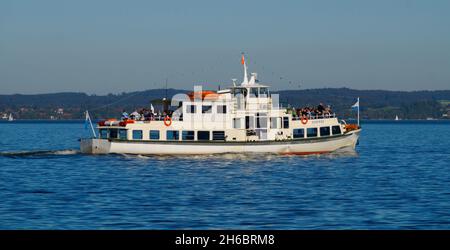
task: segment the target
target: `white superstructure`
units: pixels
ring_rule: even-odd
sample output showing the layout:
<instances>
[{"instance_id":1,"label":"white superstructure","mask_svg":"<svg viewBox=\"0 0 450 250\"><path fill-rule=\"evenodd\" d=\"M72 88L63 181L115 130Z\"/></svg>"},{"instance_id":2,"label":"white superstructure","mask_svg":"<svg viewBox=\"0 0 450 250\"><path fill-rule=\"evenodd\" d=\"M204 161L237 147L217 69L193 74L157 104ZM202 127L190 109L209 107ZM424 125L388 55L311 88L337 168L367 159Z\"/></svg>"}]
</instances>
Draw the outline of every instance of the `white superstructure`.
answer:
<instances>
[{"instance_id":1,"label":"white superstructure","mask_svg":"<svg viewBox=\"0 0 450 250\"><path fill-rule=\"evenodd\" d=\"M340 148L348 147L355 148L360 130L359 126L340 123L334 114L306 115L295 117L284 108L280 107L278 100L278 95L271 94L268 85L259 83L256 73L252 73L248 80L246 63L243 56L242 61L244 68L244 79L240 85L233 84L230 88L217 91L203 91L197 88L189 95L182 94L176 95L172 98L172 106L178 107L170 115L154 116L147 120L109 120L100 122L98 126L99 138L81 139L81 152L86 153L100 154L109 153L150 154L202 154L225 153L247 153L251 152L291 154L308 154L332 152Z\"/></svg>"}]
</instances>

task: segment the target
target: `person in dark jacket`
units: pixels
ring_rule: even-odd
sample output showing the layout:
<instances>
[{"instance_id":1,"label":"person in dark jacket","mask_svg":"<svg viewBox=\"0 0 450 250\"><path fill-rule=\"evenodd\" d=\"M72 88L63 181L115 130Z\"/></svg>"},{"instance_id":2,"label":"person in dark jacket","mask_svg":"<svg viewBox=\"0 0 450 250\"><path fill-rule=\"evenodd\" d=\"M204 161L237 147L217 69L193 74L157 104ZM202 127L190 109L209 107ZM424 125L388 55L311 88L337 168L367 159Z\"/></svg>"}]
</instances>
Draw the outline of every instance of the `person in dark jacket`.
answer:
<instances>
[{"instance_id":1,"label":"person in dark jacket","mask_svg":"<svg viewBox=\"0 0 450 250\"><path fill-rule=\"evenodd\" d=\"M325 108L322 103L320 103L317 108L317 110L320 116L321 115L322 115L325 110Z\"/></svg>"}]
</instances>

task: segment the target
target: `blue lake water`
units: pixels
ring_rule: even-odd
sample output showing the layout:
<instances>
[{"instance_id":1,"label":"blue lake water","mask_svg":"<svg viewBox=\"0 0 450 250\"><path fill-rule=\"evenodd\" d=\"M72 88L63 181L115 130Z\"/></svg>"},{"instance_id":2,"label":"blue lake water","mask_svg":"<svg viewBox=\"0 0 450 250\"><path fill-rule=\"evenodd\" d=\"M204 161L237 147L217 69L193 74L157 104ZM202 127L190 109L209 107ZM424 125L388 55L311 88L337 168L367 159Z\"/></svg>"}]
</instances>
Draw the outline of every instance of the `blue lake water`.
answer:
<instances>
[{"instance_id":1,"label":"blue lake water","mask_svg":"<svg viewBox=\"0 0 450 250\"><path fill-rule=\"evenodd\" d=\"M89 136L82 123L8 122L0 123L0 229L450 229L450 122L372 122L363 124L363 130L356 153L343 153L315 156L241 155L228 155L176 157L116 155L95 156L78 154L78 138Z\"/></svg>"}]
</instances>

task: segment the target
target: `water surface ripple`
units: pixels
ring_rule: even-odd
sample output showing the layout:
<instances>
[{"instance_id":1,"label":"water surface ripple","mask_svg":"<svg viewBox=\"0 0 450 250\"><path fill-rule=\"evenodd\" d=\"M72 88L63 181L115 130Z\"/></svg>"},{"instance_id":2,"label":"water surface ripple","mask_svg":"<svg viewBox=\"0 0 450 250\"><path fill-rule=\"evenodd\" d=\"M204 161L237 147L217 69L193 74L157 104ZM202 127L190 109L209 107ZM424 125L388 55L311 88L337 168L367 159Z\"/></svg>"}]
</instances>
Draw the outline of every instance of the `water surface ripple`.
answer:
<instances>
[{"instance_id":1,"label":"water surface ripple","mask_svg":"<svg viewBox=\"0 0 450 250\"><path fill-rule=\"evenodd\" d=\"M81 123L18 123L0 123L0 229L450 229L450 122L434 122L366 123L356 152L347 152L309 157L266 155L234 155L230 154L203 156L180 157L116 155L95 156L79 154L77 139L89 135Z\"/></svg>"}]
</instances>

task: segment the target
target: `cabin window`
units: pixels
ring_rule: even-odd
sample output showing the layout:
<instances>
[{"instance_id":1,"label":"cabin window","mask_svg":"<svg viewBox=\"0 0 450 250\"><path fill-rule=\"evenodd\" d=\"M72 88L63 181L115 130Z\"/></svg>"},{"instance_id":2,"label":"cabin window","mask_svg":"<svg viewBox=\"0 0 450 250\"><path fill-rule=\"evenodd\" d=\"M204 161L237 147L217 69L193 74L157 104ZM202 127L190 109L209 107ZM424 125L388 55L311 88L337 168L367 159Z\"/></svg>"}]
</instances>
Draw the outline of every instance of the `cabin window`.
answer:
<instances>
[{"instance_id":1,"label":"cabin window","mask_svg":"<svg viewBox=\"0 0 450 250\"><path fill-rule=\"evenodd\" d=\"M258 88L250 88L250 97L259 97L259 93Z\"/></svg>"},{"instance_id":2,"label":"cabin window","mask_svg":"<svg viewBox=\"0 0 450 250\"><path fill-rule=\"evenodd\" d=\"M169 140L179 140L179 131L172 130L168 130L166 133L166 139Z\"/></svg>"},{"instance_id":3,"label":"cabin window","mask_svg":"<svg viewBox=\"0 0 450 250\"><path fill-rule=\"evenodd\" d=\"M217 113L220 114L226 114L227 112L227 108L226 110L227 106L225 105L217 105Z\"/></svg>"},{"instance_id":4,"label":"cabin window","mask_svg":"<svg viewBox=\"0 0 450 250\"><path fill-rule=\"evenodd\" d=\"M293 129L293 138L304 138L304 129L302 128L300 129Z\"/></svg>"},{"instance_id":5,"label":"cabin window","mask_svg":"<svg viewBox=\"0 0 450 250\"><path fill-rule=\"evenodd\" d=\"M202 113L212 113L212 106L210 105L203 105L202 108Z\"/></svg>"},{"instance_id":6,"label":"cabin window","mask_svg":"<svg viewBox=\"0 0 450 250\"><path fill-rule=\"evenodd\" d=\"M332 133L333 135L340 134L341 134L341 130L340 126L332 126Z\"/></svg>"},{"instance_id":7,"label":"cabin window","mask_svg":"<svg viewBox=\"0 0 450 250\"><path fill-rule=\"evenodd\" d=\"M125 129L119 129L119 139L125 140L129 139L127 137L127 130Z\"/></svg>"},{"instance_id":8,"label":"cabin window","mask_svg":"<svg viewBox=\"0 0 450 250\"><path fill-rule=\"evenodd\" d=\"M330 136L330 127L320 127L320 136Z\"/></svg>"},{"instance_id":9,"label":"cabin window","mask_svg":"<svg viewBox=\"0 0 450 250\"><path fill-rule=\"evenodd\" d=\"M118 129L111 129L110 128L109 133L110 138L117 139L118 135Z\"/></svg>"},{"instance_id":10,"label":"cabin window","mask_svg":"<svg viewBox=\"0 0 450 250\"><path fill-rule=\"evenodd\" d=\"M100 138L103 139L107 139L108 137L108 130L106 129L101 129L99 130Z\"/></svg>"},{"instance_id":11,"label":"cabin window","mask_svg":"<svg viewBox=\"0 0 450 250\"><path fill-rule=\"evenodd\" d=\"M234 88L233 91L233 93L235 97L240 95L244 97L248 96L247 95L247 90L244 88Z\"/></svg>"},{"instance_id":12,"label":"cabin window","mask_svg":"<svg viewBox=\"0 0 450 250\"><path fill-rule=\"evenodd\" d=\"M267 128L267 117L257 117L256 122L257 120L257 128Z\"/></svg>"},{"instance_id":13,"label":"cabin window","mask_svg":"<svg viewBox=\"0 0 450 250\"><path fill-rule=\"evenodd\" d=\"M159 140L160 138L160 131L158 130L150 130L149 133L149 139L154 140Z\"/></svg>"},{"instance_id":14,"label":"cabin window","mask_svg":"<svg viewBox=\"0 0 450 250\"><path fill-rule=\"evenodd\" d=\"M210 132L208 131L198 131L197 134L197 139L200 140L210 140Z\"/></svg>"},{"instance_id":15,"label":"cabin window","mask_svg":"<svg viewBox=\"0 0 450 250\"><path fill-rule=\"evenodd\" d=\"M279 128L279 122L278 124L279 118L277 117L272 117L271 119L270 117L270 121L271 125L270 123L270 128Z\"/></svg>"},{"instance_id":16,"label":"cabin window","mask_svg":"<svg viewBox=\"0 0 450 250\"><path fill-rule=\"evenodd\" d=\"M143 134L142 130L133 130L132 135L133 133L133 139L135 140L139 140L143 139Z\"/></svg>"},{"instance_id":17,"label":"cabin window","mask_svg":"<svg viewBox=\"0 0 450 250\"><path fill-rule=\"evenodd\" d=\"M233 118L233 128L238 129L242 128L241 127L241 118Z\"/></svg>"},{"instance_id":18,"label":"cabin window","mask_svg":"<svg viewBox=\"0 0 450 250\"><path fill-rule=\"evenodd\" d=\"M196 113L196 105L187 105L186 108L186 113Z\"/></svg>"},{"instance_id":19,"label":"cabin window","mask_svg":"<svg viewBox=\"0 0 450 250\"><path fill-rule=\"evenodd\" d=\"M254 129L254 117L252 116L246 116L245 119L246 119L246 123L245 125L246 129Z\"/></svg>"},{"instance_id":20,"label":"cabin window","mask_svg":"<svg viewBox=\"0 0 450 250\"><path fill-rule=\"evenodd\" d=\"M195 138L195 132L193 131L182 131L182 140L194 140Z\"/></svg>"},{"instance_id":21,"label":"cabin window","mask_svg":"<svg viewBox=\"0 0 450 250\"><path fill-rule=\"evenodd\" d=\"M283 128L287 129L288 127L289 129L289 117L283 117Z\"/></svg>"},{"instance_id":22,"label":"cabin window","mask_svg":"<svg viewBox=\"0 0 450 250\"><path fill-rule=\"evenodd\" d=\"M213 131L212 134L213 134L213 138L211 139L216 140L220 140L224 141L225 139L225 132L223 131Z\"/></svg>"},{"instance_id":23,"label":"cabin window","mask_svg":"<svg viewBox=\"0 0 450 250\"><path fill-rule=\"evenodd\" d=\"M264 98L268 97L268 88L260 88L260 92L259 90L260 94L260 97Z\"/></svg>"},{"instance_id":24,"label":"cabin window","mask_svg":"<svg viewBox=\"0 0 450 250\"><path fill-rule=\"evenodd\" d=\"M307 137L317 137L317 135L318 129L316 128L307 128Z\"/></svg>"}]
</instances>

